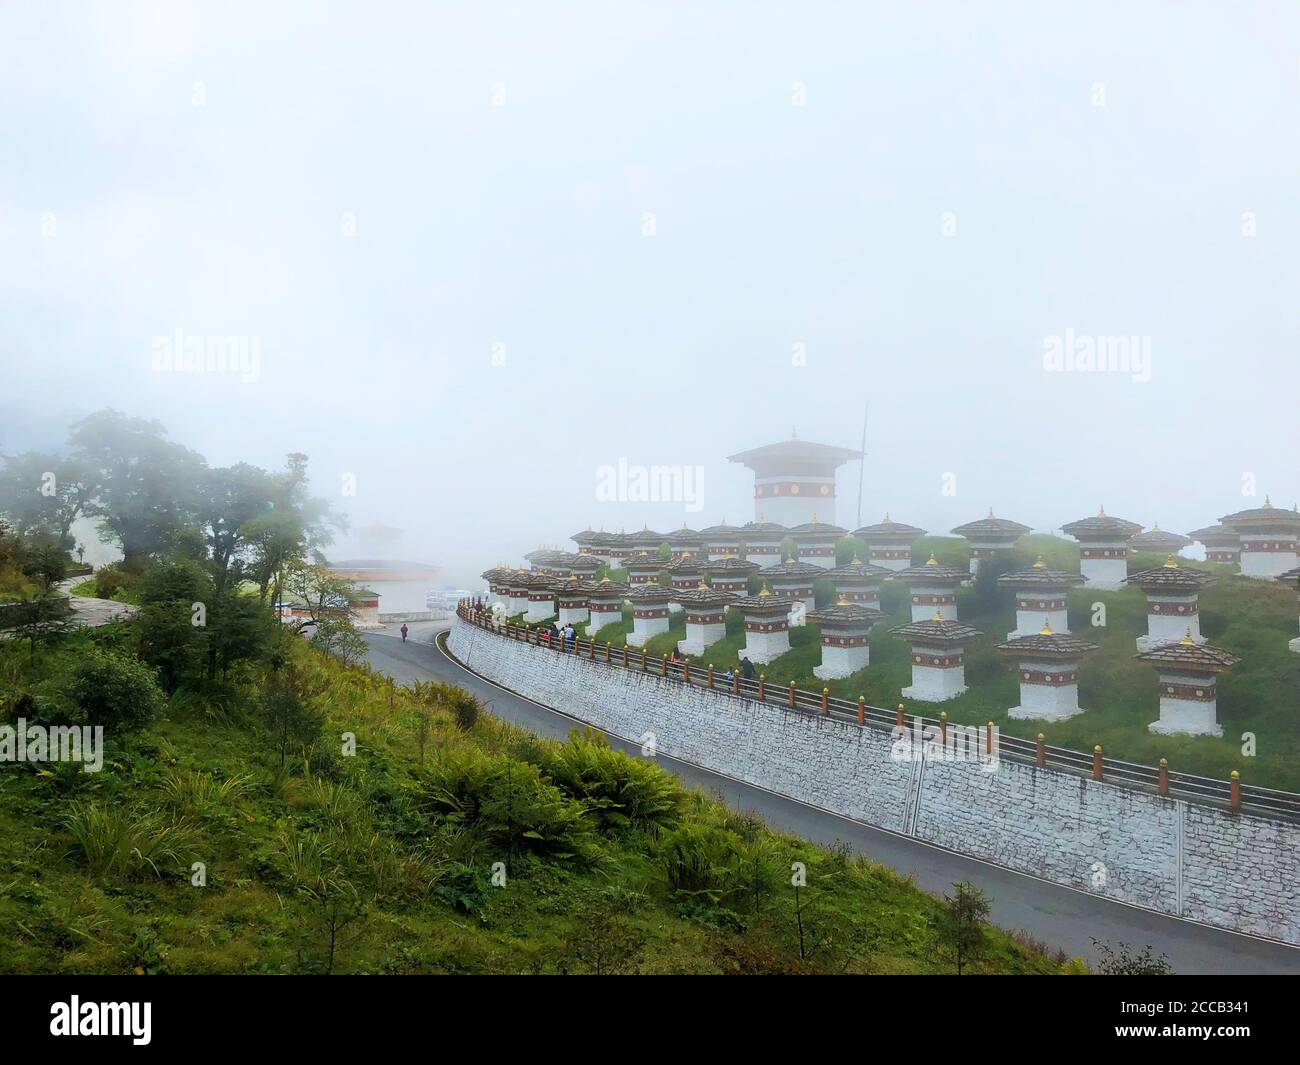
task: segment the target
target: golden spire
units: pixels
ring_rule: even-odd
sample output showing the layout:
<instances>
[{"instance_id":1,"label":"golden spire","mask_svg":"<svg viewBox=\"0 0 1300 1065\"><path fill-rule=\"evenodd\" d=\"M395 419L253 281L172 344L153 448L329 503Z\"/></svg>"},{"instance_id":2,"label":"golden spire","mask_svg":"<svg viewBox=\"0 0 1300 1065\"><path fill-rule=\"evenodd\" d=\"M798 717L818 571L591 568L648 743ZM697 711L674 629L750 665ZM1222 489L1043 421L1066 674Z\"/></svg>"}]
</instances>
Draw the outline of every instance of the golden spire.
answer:
<instances>
[{"instance_id":1,"label":"golden spire","mask_svg":"<svg viewBox=\"0 0 1300 1065\"><path fill-rule=\"evenodd\" d=\"M1163 564L1163 568L1170 569L1175 569L1179 568L1179 564L1175 561L1174 556L1170 553Z\"/></svg>"},{"instance_id":2,"label":"golden spire","mask_svg":"<svg viewBox=\"0 0 1300 1065\"><path fill-rule=\"evenodd\" d=\"M862 563L855 550L851 563L853 565L861 565Z\"/></svg>"},{"instance_id":3,"label":"golden spire","mask_svg":"<svg viewBox=\"0 0 1300 1065\"><path fill-rule=\"evenodd\" d=\"M772 593L765 582L762 588L759 593L759 597L770 597Z\"/></svg>"},{"instance_id":4,"label":"golden spire","mask_svg":"<svg viewBox=\"0 0 1300 1065\"><path fill-rule=\"evenodd\" d=\"M1180 645L1193 646L1195 645L1195 641L1193 640L1190 627L1187 627L1184 637L1179 641Z\"/></svg>"},{"instance_id":5,"label":"golden spire","mask_svg":"<svg viewBox=\"0 0 1300 1065\"><path fill-rule=\"evenodd\" d=\"M812 524L817 524L819 521L818 516L815 511L812 516Z\"/></svg>"},{"instance_id":6,"label":"golden spire","mask_svg":"<svg viewBox=\"0 0 1300 1065\"><path fill-rule=\"evenodd\" d=\"M883 518L884 523L888 523L891 521L889 512L887 510Z\"/></svg>"},{"instance_id":7,"label":"golden spire","mask_svg":"<svg viewBox=\"0 0 1300 1065\"><path fill-rule=\"evenodd\" d=\"M930 566L937 566L938 564L933 552L925 565Z\"/></svg>"},{"instance_id":8,"label":"golden spire","mask_svg":"<svg viewBox=\"0 0 1300 1065\"><path fill-rule=\"evenodd\" d=\"M1041 553L1031 568L1041 570L1047 568L1047 565Z\"/></svg>"},{"instance_id":9,"label":"golden spire","mask_svg":"<svg viewBox=\"0 0 1300 1065\"><path fill-rule=\"evenodd\" d=\"M940 607L936 606L935 614L932 620L938 622L943 622L945 619Z\"/></svg>"},{"instance_id":10,"label":"golden spire","mask_svg":"<svg viewBox=\"0 0 1300 1065\"><path fill-rule=\"evenodd\" d=\"M993 519L995 515L992 507L990 505L988 513L988 518Z\"/></svg>"},{"instance_id":11,"label":"golden spire","mask_svg":"<svg viewBox=\"0 0 1300 1065\"><path fill-rule=\"evenodd\" d=\"M1271 508L1272 505L1270 496L1266 494L1266 499L1264 505L1265 508Z\"/></svg>"},{"instance_id":12,"label":"golden spire","mask_svg":"<svg viewBox=\"0 0 1300 1065\"><path fill-rule=\"evenodd\" d=\"M845 606L851 605L847 599L845 592L840 592L836 605Z\"/></svg>"},{"instance_id":13,"label":"golden spire","mask_svg":"<svg viewBox=\"0 0 1300 1065\"><path fill-rule=\"evenodd\" d=\"M1044 627L1040 630L1039 635L1046 636L1056 635L1055 634L1050 625L1050 618L1044 617Z\"/></svg>"},{"instance_id":14,"label":"golden spire","mask_svg":"<svg viewBox=\"0 0 1300 1065\"><path fill-rule=\"evenodd\" d=\"M1105 517L1104 505L1100 505L1099 508L1099 517Z\"/></svg>"},{"instance_id":15,"label":"golden spire","mask_svg":"<svg viewBox=\"0 0 1300 1065\"><path fill-rule=\"evenodd\" d=\"M1152 532L1159 532L1159 526L1158 521L1153 523Z\"/></svg>"}]
</instances>

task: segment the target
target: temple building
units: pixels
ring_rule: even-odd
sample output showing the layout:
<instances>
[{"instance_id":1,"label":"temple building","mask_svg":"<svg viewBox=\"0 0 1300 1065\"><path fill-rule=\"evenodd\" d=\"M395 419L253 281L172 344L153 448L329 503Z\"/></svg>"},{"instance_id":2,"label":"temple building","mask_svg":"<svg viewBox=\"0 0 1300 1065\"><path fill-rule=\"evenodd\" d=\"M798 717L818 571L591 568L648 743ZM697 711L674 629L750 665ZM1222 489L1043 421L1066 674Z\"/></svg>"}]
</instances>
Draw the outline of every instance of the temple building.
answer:
<instances>
[{"instance_id":1,"label":"temple building","mask_svg":"<svg viewBox=\"0 0 1300 1065\"><path fill-rule=\"evenodd\" d=\"M1106 515L1102 506L1096 516L1085 518L1062 526L1062 531L1080 542L1080 567L1091 588L1112 591L1120 589L1127 574L1128 540L1142 529L1139 524Z\"/></svg>"},{"instance_id":2,"label":"temple building","mask_svg":"<svg viewBox=\"0 0 1300 1065\"><path fill-rule=\"evenodd\" d=\"M741 559L733 554L707 563L705 571L713 587L718 590L732 592L742 596L748 593L748 577L761 569L757 563Z\"/></svg>"},{"instance_id":3,"label":"temple building","mask_svg":"<svg viewBox=\"0 0 1300 1065\"><path fill-rule=\"evenodd\" d=\"M1180 534L1163 530L1155 523L1152 529L1138 533L1129 540L1128 547L1132 551L1154 552L1165 555L1176 554L1192 542L1191 538Z\"/></svg>"},{"instance_id":4,"label":"temple building","mask_svg":"<svg viewBox=\"0 0 1300 1065\"><path fill-rule=\"evenodd\" d=\"M796 546L796 556L799 561L826 569L832 569L836 566L835 545L838 540L848 535L846 530L836 525L819 521L815 513L812 521L792 528L789 533Z\"/></svg>"},{"instance_id":5,"label":"temple building","mask_svg":"<svg viewBox=\"0 0 1300 1065\"><path fill-rule=\"evenodd\" d=\"M661 571L665 568L666 564L657 553L649 553L643 550L636 556L627 560L624 565L629 584L634 587L656 579Z\"/></svg>"},{"instance_id":6,"label":"temple building","mask_svg":"<svg viewBox=\"0 0 1300 1065\"><path fill-rule=\"evenodd\" d=\"M925 564L904 569L895 574L896 578L906 584L910 591L912 618L915 623L935 616L950 621L957 621L957 589L969 578L968 570L939 564L933 554Z\"/></svg>"},{"instance_id":7,"label":"temple building","mask_svg":"<svg viewBox=\"0 0 1300 1065\"><path fill-rule=\"evenodd\" d=\"M1008 640L1038 635L1045 624L1056 634L1069 634L1067 593L1069 588L1086 582L1086 578L1079 574L1049 569L1041 555L1029 569L1001 575L997 582L999 587L1014 590L1016 606L1016 629L1006 635Z\"/></svg>"},{"instance_id":8,"label":"temple building","mask_svg":"<svg viewBox=\"0 0 1300 1065\"><path fill-rule=\"evenodd\" d=\"M1185 637L1198 644L1206 643L1200 632L1199 619L1199 593L1202 588L1214 582L1212 574L1179 565L1171 553L1162 566L1134 573L1127 578L1127 583L1141 588L1146 593L1148 633L1136 640L1138 650L1145 651L1163 644L1177 643Z\"/></svg>"},{"instance_id":9,"label":"temple building","mask_svg":"<svg viewBox=\"0 0 1300 1065\"><path fill-rule=\"evenodd\" d=\"M1212 562L1238 564L1240 560L1241 536L1236 530L1222 524L1218 524L1191 531L1188 535L1192 541L1201 543L1206 551L1206 560Z\"/></svg>"},{"instance_id":10,"label":"temple building","mask_svg":"<svg viewBox=\"0 0 1300 1065\"><path fill-rule=\"evenodd\" d=\"M903 697L930 702L943 702L967 691L964 676L964 648L983 634L978 630L936 614L933 618L897 627L890 631L911 643L912 685L901 692Z\"/></svg>"},{"instance_id":11,"label":"temple building","mask_svg":"<svg viewBox=\"0 0 1300 1065\"><path fill-rule=\"evenodd\" d=\"M628 586L612 581L607 577L596 583L588 595L588 601L590 618L588 633L593 636L604 626L622 622L622 604L630 590Z\"/></svg>"},{"instance_id":12,"label":"temple building","mask_svg":"<svg viewBox=\"0 0 1300 1065\"><path fill-rule=\"evenodd\" d=\"M1278 576L1277 580L1294 589L1296 593L1298 607L1300 607L1300 567L1296 567ZM1288 647L1290 651L1300 653L1300 637L1289 641Z\"/></svg>"},{"instance_id":13,"label":"temple building","mask_svg":"<svg viewBox=\"0 0 1300 1065\"><path fill-rule=\"evenodd\" d=\"M595 582L582 579L575 575L559 583L556 590L556 603L558 615L558 625L562 627L571 623L575 627L589 622L589 595L595 587Z\"/></svg>"},{"instance_id":14,"label":"temple building","mask_svg":"<svg viewBox=\"0 0 1300 1065\"><path fill-rule=\"evenodd\" d=\"M757 521L748 523L740 528L741 538L745 546L745 557L763 568L769 568L782 562L782 542L790 531L784 526L773 522L769 522L760 516Z\"/></svg>"},{"instance_id":15,"label":"temple building","mask_svg":"<svg viewBox=\"0 0 1300 1065\"><path fill-rule=\"evenodd\" d=\"M1068 634L1055 632L1045 618L1042 628L1035 634L1011 639L997 648L1000 654L1016 662L1020 688L1020 704L1007 712L1010 718L1055 721L1065 720L1082 712L1078 702L1078 667L1084 657L1097 649L1096 645L1086 642Z\"/></svg>"},{"instance_id":16,"label":"temple building","mask_svg":"<svg viewBox=\"0 0 1300 1065\"><path fill-rule=\"evenodd\" d=\"M635 534L628 534L621 530L617 533L604 534L604 539L601 547L608 559L611 568L620 568L626 560L637 554L638 550L632 546Z\"/></svg>"},{"instance_id":17,"label":"temple building","mask_svg":"<svg viewBox=\"0 0 1300 1065\"><path fill-rule=\"evenodd\" d=\"M855 555L851 561L826 572L825 577L832 582L837 597L868 608L879 609L881 585L884 580L893 576L893 572L882 567L863 562Z\"/></svg>"},{"instance_id":18,"label":"temple building","mask_svg":"<svg viewBox=\"0 0 1300 1065\"><path fill-rule=\"evenodd\" d=\"M769 582L773 592L788 599L801 601L807 611L815 608L814 581L825 573L822 567L791 559L774 568L762 572L762 578Z\"/></svg>"},{"instance_id":19,"label":"temple building","mask_svg":"<svg viewBox=\"0 0 1300 1065\"><path fill-rule=\"evenodd\" d=\"M527 623L536 623L552 617L556 614L555 597L557 584L562 584L556 578L539 574L525 575L528 603L524 618Z\"/></svg>"},{"instance_id":20,"label":"temple building","mask_svg":"<svg viewBox=\"0 0 1300 1065\"><path fill-rule=\"evenodd\" d=\"M507 604L508 616L524 615L528 610L529 606L529 583L533 576L521 568L513 571L503 583Z\"/></svg>"},{"instance_id":21,"label":"temple building","mask_svg":"<svg viewBox=\"0 0 1300 1065\"><path fill-rule=\"evenodd\" d=\"M912 564L912 546L915 540L925 535L925 530L909 525L892 521L887 512L882 522L875 525L861 527L851 534L866 543L869 549L869 560L872 564L897 572L909 568Z\"/></svg>"},{"instance_id":22,"label":"temple building","mask_svg":"<svg viewBox=\"0 0 1300 1065\"><path fill-rule=\"evenodd\" d=\"M640 648L652 637L668 631L670 626L668 605L672 590L652 581L630 588L627 597L632 603L633 631L626 637L626 644Z\"/></svg>"},{"instance_id":23,"label":"temple building","mask_svg":"<svg viewBox=\"0 0 1300 1065\"><path fill-rule=\"evenodd\" d=\"M869 651L868 636L870 628L884 619L885 615L877 609L850 602L843 596L836 603L808 613L807 622L820 626L822 663L813 669L815 677L827 680L847 677L869 665Z\"/></svg>"},{"instance_id":24,"label":"temple building","mask_svg":"<svg viewBox=\"0 0 1300 1065\"><path fill-rule=\"evenodd\" d=\"M729 456L729 460L748 466L755 474L755 516L758 522L765 521L763 514L788 527L815 521L818 512L834 522L836 510L836 469L847 462L862 459L863 453L858 450L835 447L799 440L793 437L788 441L764 446Z\"/></svg>"},{"instance_id":25,"label":"temple building","mask_svg":"<svg viewBox=\"0 0 1300 1065\"><path fill-rule=\"evenodd\" d=\"M1264 505L1225 516L1220 521L1236 530L1241 537L1240 562L1242 575L1262 579L1273 579L1298 565L1297 543L1300 538L1300 512L1273 507L1267 496Z\"/></svg>"},{"instance_id":26,"label":"temple building","mask_svg":"<svg viewBox=\"0 0 1300 1065\"><path fill-rule=\"evenodd\" d=\"M970 545L969 573L973 577L978 574L981 564L995 559L999 552L1008 553L1020 537L1031 531L1029 527L1014 521L995 517L991 508L986 518L970 522L952 529L952 533L965 537Z\"/></svg>"},{"instance_id":27,"label":"temple building","mask_svg":"<svg viewBox=\"0 0 1300 1065\"><path fill-rule=\"evenodd\" d=\"M531 570L542 572L548 563L559 557L563 557L567 553L554 548L539 548L524 555L524 560L528 563Z\"/></svg>"},{"instance_id":28,"label":"temple building","mask_svg":"<svg viewBox=\"0 0 1300 1065\"><path fill-rule=\"evenodd\" d=\"M715 560L731 555L739 555L741 537L740 529L727 524L725 518L720 524L702 530L699 534L704 552L709 560Z\"/></svg>"},{"instance_id":29,"label":"temple building","mask_svg":"<svg viewBox=\"0 0 1300 1065\"><path fill-rule=\"evenodd\" d=\"M1222 727L1217 721L1216 683L1218 675L1241 660L1227 651L1205 644L1197 644L1188 632L1183 640L1173 644L1165 644L1134 656L1157 667L1160 681L1160 711L1158 720L1148 725L1149 732L1167 735L1202 735L1223 736Z\"/></svg>"},{"instance_id":30,"label":"temple building","mask_svg":"<svg viewBox=\"0 0 1300 1065\"><path fill-rule=\"evenodd\" d=\"M703 582L707 560L703 557L688 553L684 553L675 557L662 568L668 573L670 589L675 592L686 591L694 589ZM674 595L670 602L670 610L682 610L679 599Z\"/></svg>"},{"instance_id":31,"label":"temple building","mask_svg":"<svg viewBox=\"0 0 1300 1065\"><path fill-rule=\"evenodd\" d=\"M579 554L596 554L598 550L593 548L601 534L596 533L590 526L585 530L571 535L570 540L577 546Z\"/></svg>"},{"instance_id":32,"label":"temple building","mask_svg":"<svg viewBox=\"0 0 1300 1065\"><path fill-rule=\"evenodd\" d=\"M686 554L693 555L701 551L704 546L704 542L700 533L690 529L683 523L681 528L666 535L664 539L669 545L671 557L676 558Z\"/></svg>"},{"instance_id":33,"label":"temple building","mask_svg":"<svg viewBox=\"0 0 1300 1065\"><path fill-rule=\"evenodd\" d=\"M626 557L634 557L643 552L653 555L658 555L660 547L665 541L665 535L650 529L647 526L636 532L622 534L622 545L626 547L629 553Z\"/></svg>"},{"instance_id":34,"label":"temple building","mask_svg":"<svg viewBox=\"0 0 1300 1065\"><path fill-rule=\"evenodd\" d=\"M677 644L679 653L697 656L703 654L706 648L726 636L725 614L728 604L737 598L731 593L711 588L701 583L695 589L677 593L677 601L684 607L686 637Z\"/></svg>"},{"instance_id":35,"label":"temple building","mask_svg":"<svg viewBox=\"0 0 1300 1065\"><path fill-rule=\"evenodd\" d=\"M732 601L730 605L744 616L746 643L741 652L741 657L747 657L756 664L765 664L790 651L788 632L788 616L795 603L790 598L772 593L766 586L757 595L743 597Z\"/></svg>"},{"instance_id":36,"label":"temple building","mask_svg":"<svg viewBox=\"0 0 1300 1065\"><path fill-rule=\"evenodd\" d=\"M503 566L494 566L484 572L479 576L488 583L487 605L489 609L499 603L508 608L509 604L509 598L506 589L506 583L513 571Z\"/></svg>"}]
</instances>

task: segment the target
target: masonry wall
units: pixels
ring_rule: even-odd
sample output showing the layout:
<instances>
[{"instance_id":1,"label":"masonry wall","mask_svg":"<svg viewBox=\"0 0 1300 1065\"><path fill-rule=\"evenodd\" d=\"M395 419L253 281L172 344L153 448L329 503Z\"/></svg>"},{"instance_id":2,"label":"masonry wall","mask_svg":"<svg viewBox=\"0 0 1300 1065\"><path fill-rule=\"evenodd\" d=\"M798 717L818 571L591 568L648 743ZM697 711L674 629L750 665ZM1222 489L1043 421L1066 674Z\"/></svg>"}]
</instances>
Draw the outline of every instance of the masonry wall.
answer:
<instances>
[{"instance_id":1,"label":"masonry wall","mask_svg":"<svg viewBox=\"0 0 1300 1065\"><path fill-rule=\"evenodd\" d=\"M1180 916L1300 944L1300 825L1200 806L1044 768L1001 760L994 773L973 762L899 761L891 757L892 739L886 731L726 694L511 640L454 619L449 649L469 667L504 686L625 739L641 741L651 732L658 751L849 817L1062 884Z\"/></svg>"}]
</instances>

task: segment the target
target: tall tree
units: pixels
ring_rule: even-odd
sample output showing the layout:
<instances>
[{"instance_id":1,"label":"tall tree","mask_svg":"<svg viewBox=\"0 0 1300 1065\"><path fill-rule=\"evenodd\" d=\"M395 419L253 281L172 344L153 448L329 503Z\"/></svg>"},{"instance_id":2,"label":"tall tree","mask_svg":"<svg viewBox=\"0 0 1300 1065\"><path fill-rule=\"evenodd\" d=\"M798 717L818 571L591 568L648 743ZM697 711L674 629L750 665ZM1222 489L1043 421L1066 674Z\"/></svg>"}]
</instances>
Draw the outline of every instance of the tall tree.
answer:
<instances>
[{"instance_id":1,"label":"tall tree","mask_svg":"<svg viewBox=\"0 0 1300 1065\"><path fill-rule=\"evenodd\" d=\"M65 551L72 547L71 526L87 509L94 494L94 484L87 467L75 456L63 456L45 452L28 451L12 456L4 456L4 465L0 469L0 511L19 535L56 542Z\"/></svg>"},{"instance_id":2,"label":"tall tree","mask_svg":"<svg viewBox=\"0 0 1300 1065\"><path fill-rule=\"evenodd\" d=\"M70 440L75 458L82 462L95 487L94 499L86 506L87 513L101 519L101 537L122 547L125 568L137 568L147 556L165 549L180 528L193 522L195 508L194 490L206 466L200 455L168 440L160 422L130 417L110 409L94 413L72 427Z\"/></svg>"}]
</instances>

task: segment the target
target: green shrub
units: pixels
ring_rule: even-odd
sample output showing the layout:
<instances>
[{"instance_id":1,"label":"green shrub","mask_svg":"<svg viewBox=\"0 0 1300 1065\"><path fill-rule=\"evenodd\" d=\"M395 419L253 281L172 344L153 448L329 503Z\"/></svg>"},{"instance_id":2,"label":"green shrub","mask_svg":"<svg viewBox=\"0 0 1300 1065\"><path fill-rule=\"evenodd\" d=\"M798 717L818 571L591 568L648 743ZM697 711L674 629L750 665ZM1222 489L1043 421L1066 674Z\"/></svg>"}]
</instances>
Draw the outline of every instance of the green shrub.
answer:
<instances>
[{"instance_id":1,"label":"green shrub","mask_svg":"<svg viewBox=\"0 0 1300 1065\"><path fill-rule=\"evenodd\" d=\"M573 729L565 743L547 754L542 764L550 778L565 794L583 801L602 829L633 826L654 830L675 826L680 818L683 794L675 779L653 762L638 760L610 747L603 734L589 730Z\"/></svg>"},{"instance_id":2,"label":"green shrub","mask_svg":"<svg viewBox=\"0 0 1300 1065\"><path fill-rule=\"evenodd\" d=\"M101 567L94 575L94 591L96 597L104 599L113 599L118 592L133 581L134 577L113 565Z\"/></svg>"},{"instance_id":3,"label":"green shrub","mask_svg":"<svg viewBox=\"0 0 1300 1065\"><path fill-rule=\"evenodd\" d=\"M68 697L87 723L115 730L132 731L147 727L160 713L166 702L152 669L135 658L94 649L86 651L73 668L67 688Z\"/></svg>"},{"instance_id":4,"label":"green shrub","mask_svg":"<svg viewBox=\"0 0 1300 1065\"><path fill-rule=\"evenodd\" d=\"M64 823L89 871L98 876L139 876L147 870L159 878L166 872L175 872L189 864L195 839L193 829L184 821L166 821L160 814L149 812L137 815L118 807L103 806L91 803L78 803L73 805Z\"/></svg>"},{"instance_id":5,"label":"green shrub","mask_svg":"<svg viewBox=\"0 0 1300 1065\"><path fill-rule=\"evenodd\" d=\"M530 852L553 857L585 856L593 842L593 830L584 805L567 798L557 787L544 779L539 767L504 756L490 756L475 747L446 749L424 774L423 802L426 812L440 815L453 822L476 826L495 844L514 852Z\"/></svg>"},{"instance_id":6,"label":"green shrub","mask_svg":"<svg viewBox=\"0 0 1300 1065\"><path fill-rule=\"evenodd\" d=\"M673 892L690 896L699 896L716 904L737 888L734 867L740 855L736 837L722 829L689 822L663 838L659 850L659 857Z\"/></svg>"}]
</instances>

